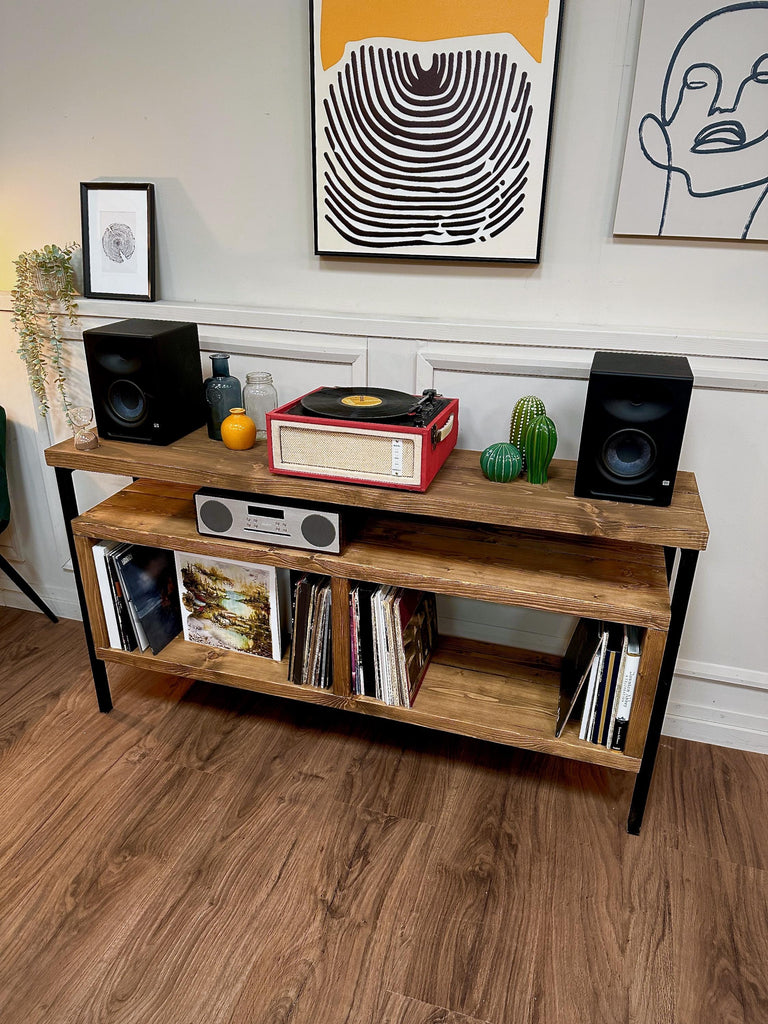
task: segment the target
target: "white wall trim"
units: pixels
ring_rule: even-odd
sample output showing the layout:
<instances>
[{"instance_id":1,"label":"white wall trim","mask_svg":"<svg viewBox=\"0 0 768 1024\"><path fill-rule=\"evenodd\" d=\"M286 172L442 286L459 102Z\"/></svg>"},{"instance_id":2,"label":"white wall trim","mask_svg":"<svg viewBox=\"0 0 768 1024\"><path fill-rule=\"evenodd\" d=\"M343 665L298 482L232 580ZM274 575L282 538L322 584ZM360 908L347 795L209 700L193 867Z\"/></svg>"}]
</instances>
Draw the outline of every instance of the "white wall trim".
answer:
<instances>
[{"instance_id":1,"label":"white wall trim","mask_svg":"<svg viewBox=\"0 0 768 1024\"><path fill-rule=\"evenodd\" d=\"M768 671L758 671L728 666L712 664L685 659L679 659L676 666L675 677L693 680L722 683L731 686L743 687L768 691Z\"/></svg>"},{"instance_id":2,"label":"white wall trim","mask_svg":"<svg viewBox=\"0 0 768 1024\"><path fill-rule=\"evenodd\" d=\"M73 588L49 587L43 588L35 585L34 589L59 618L81 621L82 617L79 605ZM43 614L32 602L8 581L8 585L0 587L0 605L13 608L34 611Z\"/></svg>"},{"instance_id":3,"label":"white wall trim","mask_svg":"<svg viewBox=\"0 0 768 1024\"><path fill-rule=\"evenodd\" d=\"M79 298L78 305L80 318L106 321L133 317L197 322L201 327L244 328L343 337L407 339L431 342L464 342L482 345L506 345L571 350L609 349L679 354L730 359L768 360L768 340L760 334L713 332L707 335L686 331L639 331L633 325L608 327L588 324L548 324L470 320L465 321L378 317L307 311L272 310L263 308L160 301L145 303ZM10 293L0 291L0 311L11 311Z\"/></svg>"},{"instance_id":4,"label":"white wall trim","mask_svg":"<svg viewBox=\"0 0 768 1024\"><path fill-rule=\"evenodd\" d=\"M704 663L681 659L677 665L670 699L663 729L664 734L700 742L764 753L768 753L768 672Z\"/></svg>"},{"instance_id":5,"label":"white wall trim","mask_svg":"<svg viewBox=\"0 0 768 1024\"><path fill-rule=\"evenodd\" d=\"M429 346L418 353L417 361L417 380L419 387L431 386L435 371L533 377L582 381L589 378L593 350L576 353L556 348L536 348L526 347L504 352L489 352L487 348L465 344L451 346ZM690 357L696 389L768 392L768 349L764 360L726 359L719 357Z\"/></svg>"}]
</instances>

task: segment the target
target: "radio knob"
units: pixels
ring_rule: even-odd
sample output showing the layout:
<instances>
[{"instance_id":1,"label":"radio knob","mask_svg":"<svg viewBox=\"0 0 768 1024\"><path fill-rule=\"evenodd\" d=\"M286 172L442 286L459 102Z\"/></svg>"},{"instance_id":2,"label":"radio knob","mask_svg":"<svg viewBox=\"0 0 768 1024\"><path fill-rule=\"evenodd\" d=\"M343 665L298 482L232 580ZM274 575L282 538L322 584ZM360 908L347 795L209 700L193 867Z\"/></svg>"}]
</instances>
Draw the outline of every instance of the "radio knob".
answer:
<instances>
[{"instance_id":1,"label":"radio knob","mask_svg":"<svg viewBox=\"0 0 768 1024\"><path fill-rule=\"evenodd\" d=\"M323 516L315 513L307 516L301 522L301 534L307 542L316 547L327 547L336 540L336 529L332 522Z\"/></svg>"},{"instance_id":2,"label":"radio knob","mask_svg":"<svg viewBox=\"0 0 768 1024\"><path fill-rule=\"evenodd\" d=\"M208 500L201 505L199 512L200 518L205 526L213 532L218 533L223 533L229 530L233 523L233 517L229 508L221 502L213 500Z\"/></svg>"}]
</instances>

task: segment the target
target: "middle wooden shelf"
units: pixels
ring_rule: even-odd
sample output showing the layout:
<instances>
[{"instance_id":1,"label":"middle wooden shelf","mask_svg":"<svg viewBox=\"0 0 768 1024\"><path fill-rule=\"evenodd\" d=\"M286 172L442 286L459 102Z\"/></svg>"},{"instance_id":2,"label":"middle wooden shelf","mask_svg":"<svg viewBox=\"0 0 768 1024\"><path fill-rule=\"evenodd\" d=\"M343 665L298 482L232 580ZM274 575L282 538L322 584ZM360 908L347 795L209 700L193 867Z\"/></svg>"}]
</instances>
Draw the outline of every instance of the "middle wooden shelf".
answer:
<instances>
[{"instance_id":1,"label":"middle wooden shelf","mask_svg":"<svg viewBox=\"0 0 768 1024\"><path fill-rule=\"evenodd\" d=\"M75 536L114 540L258 563L347 579L360 579L527 608L602 619L664 630L669 625L670 603L662 548L590 538L540 533L386 513L369 512L361 516L356 533L339 555L202 535L197 533L192 486L139 480L78 517L72 524Z\"/></svg>"}]
</instances>

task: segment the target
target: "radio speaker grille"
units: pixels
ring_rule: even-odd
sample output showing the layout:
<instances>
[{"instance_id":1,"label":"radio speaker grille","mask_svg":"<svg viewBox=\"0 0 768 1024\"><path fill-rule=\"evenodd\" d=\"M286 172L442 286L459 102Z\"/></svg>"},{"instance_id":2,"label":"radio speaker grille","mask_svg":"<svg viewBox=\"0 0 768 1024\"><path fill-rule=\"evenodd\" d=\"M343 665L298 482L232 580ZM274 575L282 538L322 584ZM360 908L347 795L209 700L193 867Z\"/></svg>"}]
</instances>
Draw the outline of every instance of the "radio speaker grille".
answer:
<instances>
[{"instance_id":1,"label":"radio speaker grille","mask_svg":"<svg viewBox=\"0 0 768 1024\"><path fill-rule=\"evenodd\" d=\"M278 468L324 474L341 472L366 480L388 480L415 481L419 468L420 451L414 438L400 433L366 432L348 428L297 426L290 424L273 425L273 454ZM393 455L393 440L397 440L397 455ZM275 425L279 434L275 438ZM398 472L392 472L395 464Z\"/></svg>"}]
</instances>

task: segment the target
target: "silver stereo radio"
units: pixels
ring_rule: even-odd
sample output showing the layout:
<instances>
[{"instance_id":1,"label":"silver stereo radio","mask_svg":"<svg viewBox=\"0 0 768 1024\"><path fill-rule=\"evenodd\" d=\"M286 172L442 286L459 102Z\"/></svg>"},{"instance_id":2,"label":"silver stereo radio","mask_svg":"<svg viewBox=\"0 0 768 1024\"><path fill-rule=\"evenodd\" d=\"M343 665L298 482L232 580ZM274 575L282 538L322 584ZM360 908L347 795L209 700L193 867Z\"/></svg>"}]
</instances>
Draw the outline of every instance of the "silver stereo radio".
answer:
<instances>
[{"instance_id":1,"label":"silver stereo radio","mask_svg":"<svg viewBox=\"0 0 768 1024\"><path fill-rule=\"evenodd\" d=\"M329 506L306 506L288 499L201 487L194 495L198 533L207 535L220 536L340 554L343 544L341 514Z\"/></svg>"}]
</instances>

